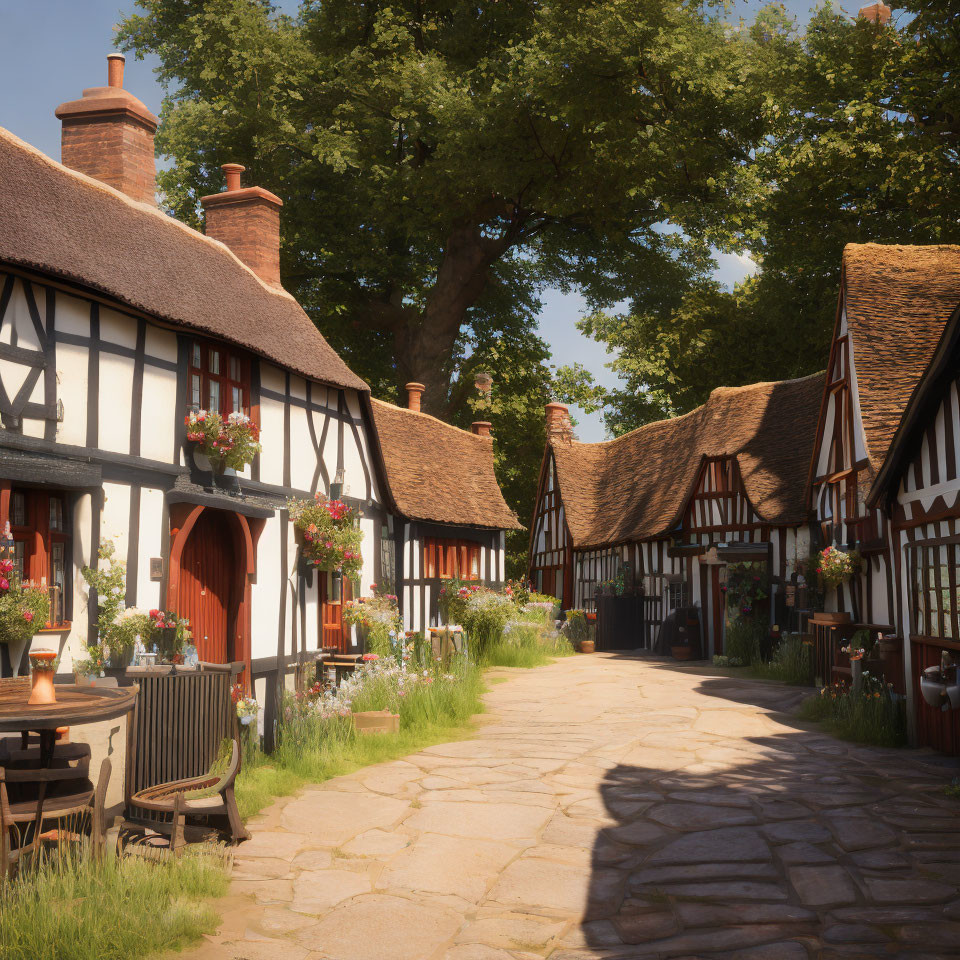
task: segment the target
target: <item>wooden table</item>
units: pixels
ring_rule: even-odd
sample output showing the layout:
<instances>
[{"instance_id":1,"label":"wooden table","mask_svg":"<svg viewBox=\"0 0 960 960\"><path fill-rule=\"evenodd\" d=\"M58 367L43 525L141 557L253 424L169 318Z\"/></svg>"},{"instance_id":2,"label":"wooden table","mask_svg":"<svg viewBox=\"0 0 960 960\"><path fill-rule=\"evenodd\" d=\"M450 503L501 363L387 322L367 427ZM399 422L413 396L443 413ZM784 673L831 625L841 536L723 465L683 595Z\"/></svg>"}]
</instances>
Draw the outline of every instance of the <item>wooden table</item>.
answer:
<instances>
[{"instance_id":1,"label":"wooden table","mask_svg":"<svg viewBox=\"0 0 960 960\"><path fill-rule=\"evenodd\" d=\"M49 766L53 755L57 728L63 726L75 726L109 720L128 714L135 707L138 690L136 686L124 688L55 684L57 703L31 706L28 702L30 690L16 690L0 693L0 732L39 733L41 766Z\"/></svg>"}]
</instances>

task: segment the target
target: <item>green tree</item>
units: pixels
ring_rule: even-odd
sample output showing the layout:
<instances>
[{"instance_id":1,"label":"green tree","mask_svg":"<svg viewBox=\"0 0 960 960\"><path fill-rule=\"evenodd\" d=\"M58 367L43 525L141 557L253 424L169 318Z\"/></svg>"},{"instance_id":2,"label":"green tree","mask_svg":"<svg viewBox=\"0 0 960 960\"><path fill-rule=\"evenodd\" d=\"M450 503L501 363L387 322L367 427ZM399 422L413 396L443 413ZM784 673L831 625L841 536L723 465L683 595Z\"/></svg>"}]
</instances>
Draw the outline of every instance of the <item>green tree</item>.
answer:
<instances>
[{"instance_id":1,"label":"green tree","mask_svg":"<svg viewBox=\"0 0 960 960\"><path fill-rule=\"evenodd\" d=\"M493 405L501 480L510 503L527 522L543 440L542 407L554 392L590 392L576 370L554 380L547 347L535 334L538 293L551 282L579 286L599 309L643 289L656 302L676 277L677 242L664 236L662 224L674 221L694 239L712 217L705 211L735 192L758 123L751 60L710 7L662 0L609 0L586 4L501 0L480 5L453 0L374 2L304 0L296 17L281 16L266 0L137 0L140 11L120 23L118 43L139 55L156 54L166 92L157 143L174 164L159 175L167 206L181 219L200 224L199 197L222 189L221 162L244 162L251 182L265 185L284 199L281 256L283 280L331 342L380 397L393 400L405 380L425 382L424 409L463 424L472 417L473 372L488 368L496 380ZM513 556L526 551L516 537ZM691 238L694 259L703 252Z\"/></svg>"},{"instance_id":2,"label":"green tree","mask_svg":"<svg viewBox=\"0 0 960 960\"><path fill-rule=\"evenodd\" d=\"M712 387L805 375L825 367L836 310L842 249L847 242L932 243L960 241L960 182L958 164L960 101L954 65L960 55L960 22L950 3L909 0L906 11L886 25L859 18L854 21L827 5L816 11L802 35L776 5L764 11L748 31L756 68L751 78L761 86L763 140L740 177L745 192L727 204L706 231L719 249L749 251L760 267L758 274L731 291L721 288L701 265L691 269L675 298L653 308L640 301L622 316L599 314L586 318L581 327L617 352L613 365L627 383L610 397L609 426L618 433L659 417L685 412L703 401Z\"/></svg>"}]
</instances>

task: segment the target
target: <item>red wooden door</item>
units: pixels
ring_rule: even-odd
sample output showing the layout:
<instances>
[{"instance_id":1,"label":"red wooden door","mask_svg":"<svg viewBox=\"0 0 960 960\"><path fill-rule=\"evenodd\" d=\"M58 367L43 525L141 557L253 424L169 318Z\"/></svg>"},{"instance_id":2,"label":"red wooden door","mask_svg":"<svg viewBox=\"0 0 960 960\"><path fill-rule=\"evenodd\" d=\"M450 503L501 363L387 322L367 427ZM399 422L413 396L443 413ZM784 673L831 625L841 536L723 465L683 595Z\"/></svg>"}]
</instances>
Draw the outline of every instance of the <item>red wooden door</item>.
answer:
<instances>
[{"instance_id":1,"label":"red wooden door","mask_svg":"<svg viewBox=\"0 0 960 960\"><path fill-rule=\"evenodd\" d=\"M720 565L713 564L709 567L711 574L712 606L712 615L710 627L712 635L712 651L714 655L723 655L723 631L725 611L725 595L721 590Z\"/></svg>"},{"instance_id":2,"label":"red wooden door","mask_svg":"<svg viewBox=\"0 0 960 960\"><path fill-rule=\"evenodd\" d=\"M207 662L226 663L234 658L238 610L241 597L237 588L238 575L243 569L241 558L235 555L235 542L229 516L222 512L207 508L199 515L183 549L176 611L189 619L199 657Z\"/></svg>"},{"instance_id":3,"label":"red wooden door","mask_svg":"<svg viewBox=\"0 0 960 960\"><path fill-rule=\"evenodd\" d=\"M330 575L325 572L319 572L321 597L321 605L320 609L322 646L334 648L338 651L345 652L349 649L349 628L344 625L342 617L343 602L352 599L352 582L344 577L342 581L340 601L334 601L330 599Z\"/></svg>"}]
</instances>

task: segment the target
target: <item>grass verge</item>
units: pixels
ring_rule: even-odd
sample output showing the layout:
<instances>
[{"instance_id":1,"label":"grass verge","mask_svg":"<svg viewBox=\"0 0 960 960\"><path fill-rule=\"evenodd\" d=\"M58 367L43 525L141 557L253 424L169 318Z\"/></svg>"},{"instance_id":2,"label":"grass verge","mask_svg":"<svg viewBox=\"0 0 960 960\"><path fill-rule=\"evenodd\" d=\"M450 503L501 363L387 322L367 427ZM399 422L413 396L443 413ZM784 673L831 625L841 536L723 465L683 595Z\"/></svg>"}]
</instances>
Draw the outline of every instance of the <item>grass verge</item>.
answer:
<instances>
[{"instance_id":1,"label":"grass verge","mask_svg":"<svg viewBox=\"0 0 960 960\"><path fill-rule=\"evenodd\" d=\"M829 732L842 739L860 743L886 747L901 747L907 745L906 711L904 698L890 695L881 685L875 688L868 685L864 692L856 693L838 684L823 688L819 695L808 697L800 706L799 719L821 723Z\"/></svg>"},{"instance_id":2,"label":"grass verge","mask_svg":"<svg viewBox=\"0 0 960 960\"><path fill-rule=\"evenodd\" d=\"M256 753L247 759L236 784L236 796L241 816L245 819L256 814L276 797L289 796L308 783L319 783L373 764L394 760L432 745L465 738L473 732L472 716L483 711L481 697L484 687L480 670L472 666L454 683L418 687L399 701L394 699L395 691L373 684L353 703L356 711L390 709L400 713L400 732L394 735L359 735L353 729L349 717L336 717L320 721L298 719L290 709L281 728L280 743L271 755Z\"/></svg>"},{"instance_id":3,"label":"grass verge","mask_svg":"<svg viewBox=\"0 0 960 960\"><path fill-rule=\"evenodd\" d=\"M179 948L216 929L219 915L206 901L226 894L229 882L219 855L189 852L175 862L149 862L134 858L107 858L101 866L86 858L64 854L22 871L17 878L0 889L0 956L5 960L125 960Z\"/></svg>"}]
</instances>

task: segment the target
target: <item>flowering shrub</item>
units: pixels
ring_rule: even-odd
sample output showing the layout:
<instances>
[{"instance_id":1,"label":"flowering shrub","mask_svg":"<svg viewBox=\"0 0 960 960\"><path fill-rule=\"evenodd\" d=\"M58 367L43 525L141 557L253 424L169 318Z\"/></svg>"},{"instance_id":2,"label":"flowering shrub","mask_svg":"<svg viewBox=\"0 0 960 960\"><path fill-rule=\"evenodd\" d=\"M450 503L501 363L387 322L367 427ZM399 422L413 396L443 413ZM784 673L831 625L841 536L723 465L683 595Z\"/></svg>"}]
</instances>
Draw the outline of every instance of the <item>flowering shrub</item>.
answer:
<instances>
[{"instance_id":1,"label":"flowering shrub","mask_svg":"<svg viewBox=\"0 0 960 960\"><path fill-rule=\"evenodd\" d=\"M590 640L590 630L585 611L581 609L571 609L566 611L565 617L564 630L567 637L574 643L578 643L584 640Z\"/></svg>"},{"instance_id":2,"label":"flowering shrub","mask_svg":"<svg viewBox=\"0 0 960 960\"><path fill-rule=\"evenodd\" d=\"M231 413L225 420L217 413L201 410L186 414L187 439L197 443L199 449L209 460L215 471L222 472L227 467L241 472L262 449L259 441L259 429L252 419L238 411Z\"/></svg>"},{"instance_id":3,"label":"flowering shrub","mask_svg":"<svg viewBox=\"0 0 960 960\"><path fill-rule=\"evenodd\" d=\"M859 555L856 551L846 552L834 546L828 546L818 555L816 572L824 589L833 589L850 580L859 568Z\"/></svg>"},{"instance_id":4,"label":"flowering shrub","mask_svg":"<svg viewBox=\"0 0 960 960\"><path fill-rule=\"evenodd\" d=\"M381 656L389 656L397 646L396 641L402 626L397 597L392 594L375 594L371 597L362 597L354 601L348 601L343 608L343 619L346 623L359 626L367 631L366 640L367 649L372 653ZM371 585L371 589L375 590L377 585Z\"/></svg>"},{"instance_id":5,"label":"flowering shrub","mask_svg":"<svg viewBox=\"0 0 960 960\"><path fill-rule=\"evenodd\" d=\"M448 592L446 603L448 621L460 625L466 632L469 641L479 658L486 647L500 639L506 625L517 613L517 608L510 596L476 585L460 585L452 595Z\"/></svg>"},{"instance_id":6,"label":"flowering shrub","mask_svg":"<svg viewBox=\"0 0 960 960\"><path fill-rule=\"evenodd\" d=\"M726 583L720 588L726 595L729 605L737 608L743 616L749 615L754 612L759 602L767 598L767 569L764 563L756 561L729 563L726 572Z\"/></svg>"},{"instance_id":7,"label":"flowering shrub","mask_svg":"<svg viewBox=\"0 0 960 960\"><path fill-rule=\"evenodd\" d=\"M363 562L361 552L362 536L354 511L340 500L329 501L317 492L313 502L294 499L288 501L290 516L303 539L302 554L309 564L322 570L341 573L349 579L356 579L360 574Z\"/></svg>"},{"instance_id":8,"label":"flowering shrub","mask_svg":"<svg viewBox=\"0 0 960 960\"><path fill-rule=\"evenodd\" d=\"M905 699L894 692L892 686L868 671L863 671L860 689L856 690L842 683L831 684L822 688L818 696L811 696L802 703L800 714L803 719L823 721L831 731L844 738L883 746L903 746L906 742L906 722Z\"/></svg>"},{"instance_id":9,"label":"flowering shrub","mask_svg":"<svg viewBox=\"0 0 960 960\"><path fill-rule=\"evenodd\" d=\"M29 581L21 581L15 576L13 564L9 559L2 559L0 563L0 642L27 641L46 625L50 614L48 593L44 587Z\"/></svg>"}]
</instances>

